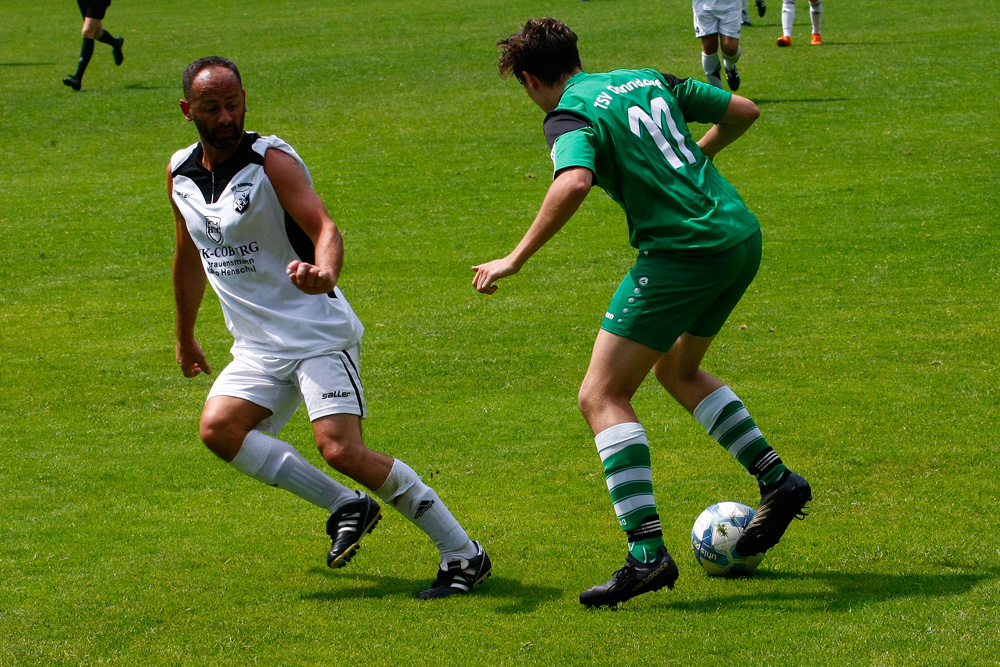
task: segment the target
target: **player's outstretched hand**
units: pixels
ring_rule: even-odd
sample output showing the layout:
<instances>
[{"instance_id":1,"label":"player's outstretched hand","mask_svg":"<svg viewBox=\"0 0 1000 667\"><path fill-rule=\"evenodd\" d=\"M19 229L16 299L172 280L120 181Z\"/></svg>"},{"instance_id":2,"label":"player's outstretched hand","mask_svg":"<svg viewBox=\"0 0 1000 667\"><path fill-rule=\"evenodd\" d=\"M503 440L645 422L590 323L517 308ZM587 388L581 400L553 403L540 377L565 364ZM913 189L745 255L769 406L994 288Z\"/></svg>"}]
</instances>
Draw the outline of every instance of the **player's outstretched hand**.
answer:
<instances>
[{"instance_id":1,"label":"player's outstretched hand","mask_svg":"<svg viewBox=\"0 0 1000 667\"><path fill-rule=\"evenodd\" d=\"M334 290L335 282L331 272L313 265L295 259L287 266L286 271L292 283L303 292L313 295L326 294Z\"/></svg>"},{"instance_id":2,"label":"player's outstretched hand","mask_svg":"<svg viewBox=\"0 0 1000 667\"><path fill-rule=\"evenodd\" d=\"M203 351L200 345L195 341L191 341L187 343L178 342L176 348L176 358L184 376L190 378L194 377L203 372L207 374L211 374L211 368L206 359Z\"/></svg>"},{"instance_id":3,"label":"player's outstretched hand","mask_svg":"<svg viewBox=\"0 0 1000 667\"><path fill-rule=\"evenodd\" d=\"M507 258L502 258L478 265L472 267L476 274L473 280L473 285L476 290L485 294L493 294L499 287L493 283L500 279L515 274L521 268Z\"/></svg>"}]
</instances>

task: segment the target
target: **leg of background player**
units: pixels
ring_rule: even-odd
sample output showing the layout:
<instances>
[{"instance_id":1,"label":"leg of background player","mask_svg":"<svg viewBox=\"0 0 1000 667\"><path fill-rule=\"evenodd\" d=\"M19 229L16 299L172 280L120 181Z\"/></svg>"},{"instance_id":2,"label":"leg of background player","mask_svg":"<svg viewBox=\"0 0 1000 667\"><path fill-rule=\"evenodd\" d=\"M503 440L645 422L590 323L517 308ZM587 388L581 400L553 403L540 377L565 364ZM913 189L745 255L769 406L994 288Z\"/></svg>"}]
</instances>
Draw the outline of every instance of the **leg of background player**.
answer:
<instances>
[{"instance_id":1,"label":"leg of background player","mask_svg":"<svg viewBox=\"0 0 1000 667\"><path fill-rule=\"evenodd\" d=\"M795 0L783 0L781 14L782 29L783 35L777 39L777 45L783 47L791 46L792 42L791 38L795 16Z\"/></svg>"}]
</instances>

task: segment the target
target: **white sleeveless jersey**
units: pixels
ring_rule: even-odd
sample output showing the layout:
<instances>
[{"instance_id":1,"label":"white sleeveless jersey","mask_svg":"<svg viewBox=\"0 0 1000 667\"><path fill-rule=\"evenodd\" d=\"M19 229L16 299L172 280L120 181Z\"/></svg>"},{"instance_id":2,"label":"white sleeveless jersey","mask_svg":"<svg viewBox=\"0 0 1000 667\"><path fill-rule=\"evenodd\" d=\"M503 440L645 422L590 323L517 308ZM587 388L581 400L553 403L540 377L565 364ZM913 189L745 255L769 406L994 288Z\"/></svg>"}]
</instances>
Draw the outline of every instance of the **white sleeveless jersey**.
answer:
<instances>
[{"instance_id":1,"label":"white sleeveless jersey","mask_svg":"<svg viewBox=\"0 0 1000 667\"><path fill-rule=\"evenodd\" d=\"M311 185L307 167L293 148L279 138L246 132L234 156L210 171L201 166L202 147L199 142L173 154L170 165L173 178L172 198L186 221L187 228L200 254L210 284L220 300L227 327L236 341L231 352L269 355L285 359L302 359L350 348L361 340L364 328L339 288L326 295L307 295L292 284L286 273L287 264L297 259L313 264L315 248L308 236L283 209L264 170L264 154L269 147L290 154L299 163Z\"/></svg>"}]
</instances>

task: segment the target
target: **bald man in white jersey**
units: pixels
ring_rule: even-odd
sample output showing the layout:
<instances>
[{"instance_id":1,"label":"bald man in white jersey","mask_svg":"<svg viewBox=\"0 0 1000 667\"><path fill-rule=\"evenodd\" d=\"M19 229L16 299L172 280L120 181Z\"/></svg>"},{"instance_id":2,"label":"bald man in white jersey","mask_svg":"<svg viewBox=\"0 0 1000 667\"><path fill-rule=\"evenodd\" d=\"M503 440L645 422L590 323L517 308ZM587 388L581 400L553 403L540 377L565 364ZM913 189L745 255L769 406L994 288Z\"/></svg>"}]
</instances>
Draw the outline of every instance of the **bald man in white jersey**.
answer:
<instances>
[{"instance_id":1,"label":"bald man in white jersey","mask_svg":"<svg viewBox=\"0 0 1000 667\"><path fill-rule=\"evenodd\" d=\"M301 402L305 402L318 448L330 467L367 487L429 535L442 555L435 582L418 596L425 600L467 592L491 574L491 561L482 546L471 539L437 495L407 464L366 447L360 431L366 407L359 371L363 327L338 286L343 257L342 236L312 185L308 170L293 148L277 137L244 132L245 94L236 64L215 55L194 61L184 72L181 111L197 127L201 141L173 154L166 177L176 224L176 249L172 273L176 304L177 360L186 378L212 372L193 330L207 282L219 298L227 326L234 338L233 360L214 381L200 419L200 437L209 449L239 471L266 484L282 488L330 512L326 528L332 542L326 563L334 569L346 565L381 518L381 506L370 496L348 488L306 461L296 448L276 437Z\"/></svg>"}]
</instances>

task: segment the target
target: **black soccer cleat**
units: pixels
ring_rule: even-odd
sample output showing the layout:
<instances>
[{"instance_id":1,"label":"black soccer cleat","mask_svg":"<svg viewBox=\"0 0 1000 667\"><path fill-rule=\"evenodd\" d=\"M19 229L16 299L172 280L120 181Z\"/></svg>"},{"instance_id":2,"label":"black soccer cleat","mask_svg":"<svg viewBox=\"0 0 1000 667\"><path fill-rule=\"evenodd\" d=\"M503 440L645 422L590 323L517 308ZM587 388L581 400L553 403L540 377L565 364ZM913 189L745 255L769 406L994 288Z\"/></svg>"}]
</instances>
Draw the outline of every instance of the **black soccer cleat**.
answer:
<instances>
[{"instance_id":1,"label":"black soccer cleat","mask_svg":"<svg viewBox=\"0 0 1000 667\"><path fill-rule=\"evenodd\" d=\"M113 54L114 62L116 66L120 66L123 62L124 58L123 50L122 49L124 40L124 36L118 36L115 40L116 43L113 47Z\"/></svg>"},{"instance_id":2,"label":"black soccer cleat","mask_svg":"<svg viewBox=\"0 0 1000 667\"><path fill-rule=\"evenodd\" d=\"M80 91L82 82L82 80L74 75L68 76L63 79L63 84L71 88L76 91Z\"/></svg>"},{"instance_id":3,"label":"black soccer cleat","mask_svg":"<svg viewBox=\"0 0 1000 667\"><path fill-rule=\"evenodd\" d=\"M340 568L348 563L360 547L360 542L365 533L371 533L382 516L379 504L367 495L359 493L358 500L348 502L331 515L327 523L327 533L333 541L328 556L328 566L332 568Z\"/></svg>"},{"instance_id":4,"label":"black soccer cleat","mask_svg":"<svg viewBox=\"0 0 1000 667\"><path fill-rule=\"evenodd\" d=\"M755 5L756 3L757 10L759 17L764 17L767 8L766 4L766 0L755 0Z\"/></svg>"},{"instance_id":5,"label":"black soccer cleat","mask_svg":"<svg viewBox=\"0 0 1000 667\"><path fill-rule=\"evenodd\" d=\"M490 558L480 543L473 541L478 550L478 555L469 560L461 559L451 560L446 564L442 562L435 581L429 588L419 593L418 597L424 600L440 598L469 592L475 585L480 583L492 574L492 566Z\"/></svg>"},{"instance_id":6,"label":"black soccer cleat","mask_svg":"<svg viewBox=\"0 0 1000 667\"><path fill-rule=\"evenodd\" d=\"M777 544L785 532L793 518L803 519L807 514L805 505L812 500L810 485L803 477L789 470L779 482L761 489L762 498L754 516L735 546L736 551L744 557L764 553Z\"/></svg>"},{"instance_id":7,"label":"black soccer cleat","mask_svg":"<svg viewBox=\"0 0 1000 667\"><path fill-rule=\"evenodd\" d=\"M721 66L716 68L713 72L707 74L707 81L709 84L718 88L722 88L721 71Z\"/></svg>"},{"instance_id":8,"label":"black soccer cleat","mask_svg":"<svg viewBox=\"0 0 1000 667\"><path fill-rule=\"evenodd\" d=\"M650 563L642 563L629 554L624 567L614 573L611 579L605 583L594 586L580 593L580 602L588 607L615 606L619 603L645 593L659 590L665 587L672 589L678 577L678 568L665 547L660 547L655 560Z\"/></svg>"},{"instance_id":9,"label":"black soccer cleat","mask_svg":"<svg viewBox=\"0 0 1000 667\"><path fill-rule=\"evenodd\" d=\"M734 67L731 69L726 69L726 77L727 83L731 91L735 92L739 89L741 81L738 69Z\"/></svg>"}]
</instances>

